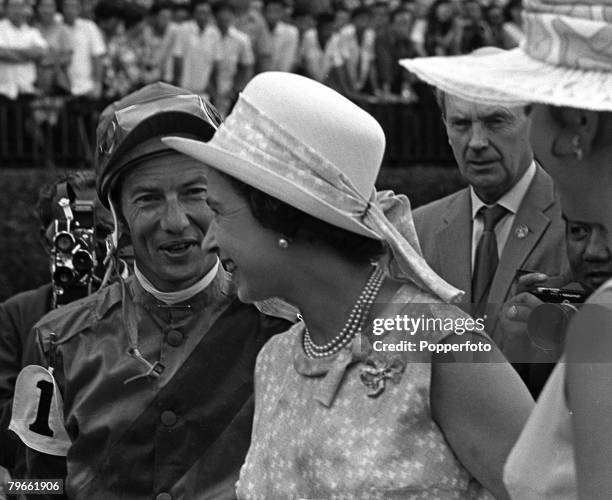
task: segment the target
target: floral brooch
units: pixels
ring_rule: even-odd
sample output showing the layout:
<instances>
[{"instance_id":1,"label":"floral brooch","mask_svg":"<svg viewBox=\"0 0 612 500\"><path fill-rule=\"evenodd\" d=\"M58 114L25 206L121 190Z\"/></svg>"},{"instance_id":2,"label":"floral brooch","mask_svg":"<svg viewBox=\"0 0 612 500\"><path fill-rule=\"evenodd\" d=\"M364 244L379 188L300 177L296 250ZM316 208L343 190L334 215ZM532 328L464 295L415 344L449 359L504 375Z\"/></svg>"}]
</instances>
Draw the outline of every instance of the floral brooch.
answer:
<instances>
[{"instance_id":1,"label":"floral brooch","mask_svg":"<svg viewBox=\"0 0 612 500\"><path fill-rule=\"evenodd\" d=\"M396 384L400 381L403 372L405 368L405 363L398 357L389 360L385 360L377 358L367 358L361 368L360 378L364 385L369 389L368 396L374 398L379 396L385 389L386 381L389 380Z\"/></svg>"}]
</instances>

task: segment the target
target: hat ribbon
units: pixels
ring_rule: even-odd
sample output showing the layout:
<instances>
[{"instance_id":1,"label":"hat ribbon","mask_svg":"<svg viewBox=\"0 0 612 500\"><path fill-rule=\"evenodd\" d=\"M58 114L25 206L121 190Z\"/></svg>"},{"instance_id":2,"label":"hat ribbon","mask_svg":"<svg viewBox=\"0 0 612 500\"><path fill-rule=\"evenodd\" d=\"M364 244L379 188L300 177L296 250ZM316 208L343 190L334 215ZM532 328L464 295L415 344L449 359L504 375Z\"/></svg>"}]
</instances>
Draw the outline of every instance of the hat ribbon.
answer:
<instances>
[{"instance_id":1,"label":"hat ribbon","mask_svg":"<svg viewBox=\"0 0 612 500\"><path fill-rule=\"evenodd\" d=\"M433 271L422 257L407 197L393 195L390 191L379 193L373 188L369 199L365 198L355 187L349 178L332 163L293 135L255 106L242 94L232 113L221 126L209 144L259 167L273 177L280 177L293 183L298 189L308 192L373 232L388 244L392 254L388 266L391 277L411 281L421 288L448 302L458 301L464 293L446 282ZM385 208L392 217L392 222L385 214Z\"/></svg>"}]
</instances>

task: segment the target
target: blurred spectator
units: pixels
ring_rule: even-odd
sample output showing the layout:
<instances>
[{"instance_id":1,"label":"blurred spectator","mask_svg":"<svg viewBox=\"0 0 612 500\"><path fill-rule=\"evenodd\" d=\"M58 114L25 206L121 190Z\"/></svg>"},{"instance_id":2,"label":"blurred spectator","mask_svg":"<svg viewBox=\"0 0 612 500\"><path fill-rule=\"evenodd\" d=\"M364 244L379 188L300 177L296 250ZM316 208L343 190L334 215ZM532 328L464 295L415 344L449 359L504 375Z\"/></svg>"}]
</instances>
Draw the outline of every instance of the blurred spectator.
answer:
<instances>
[{"instance_id":1,"label":"blurred spectator","mask_svg":"<svg viewBox=\"0 0 612 500\"><path fill-rule=\"evenodd\" d=\"M335 14L335 18L336 30L340 31L341 29L350 24L351 20L351 12L345 7L344 3L340 3L334 10Z\"/></svg>"},{"instance_id":2,"label":"blurred spectator","mask_svg":"<svg viewBox=\"0 0 612 500\"><path fill-rule=\"evenodd\" d=\"M298 30L300 39L300 48L304 38L304 34L311 29L316 29L316 22L310 10L310 9L295 6L292 15L292 21Z\"/></svg>"},{"instance_id":3,"label":"blurred spectator","mask_svg":"<svg viewBox=\"0 0 612 500\"><path fill-rule=\"evenodd\" d=\"M192 20L184 22L181 26L181 32L173 54L174 60L174 80L179 86L199 94L208 96L211 76L215 61L220 35L219 31L214 25L210 6L207 0L191 0Z\"/></svg>"},{"instance_id":4,"label":"blurred spectator","mask_svg":"<svg viewBox=\"0 0 612 500\"><path fill-rule=\"evenodd\" d=\"M373 90L376 86L377 77L374 63L375 59L375 33L371 26L372 22L372 11L366 7L359 7L353 11L350 24L344 27L340 32L340 53L347 71L350 91L360 93L368 89Z\"/></svg>"},{"instance_id":5,"label":"blurred spectator","mask_svg":"<svg viewBox=\"0 0 612 500\"><path fill-rule=\"evenodd\" d=\"M402 4L414 9L414 20L411 38L418 56L424 56L428 55L426 48L426 35L428 27L428 17L431 10L431 0L415 0L414 3L410 2L401 2L392 10L395 10Z\"/></svg>"},{"instance_id":6,"label":"blurred spectator","mask_svg":"<svg viewBox=\"0 0 612 500\"><path fill-rule=\"evenodd\" d=\"M320 13L334 12L334 4L338 2L330 0L293 0L294 4L294 11L304 12L306 11L315 19ZM359 4L360 0L357 0Z\"/></svg>"},{"instance_id":7,"label":"blurred spectator","mask_svg":"<svg viewBox=\"0 0 612 500\"><path fill-rule=\"evenodd\" d=\"M129 93L143 86L161 80L161 74L160 67L158 64L157 42L153 36L151 26L146 22L143 7L131 4L127 6L124 16L125 38L126 45L125 50L126 54L130 54L134 58L136 70L132 76L132 84Z\"/></svg>"},{"instance_id":8,"label":"blurred spectator","mask_svg":"<svg viewBox=\"0 0 612 500\"><path fill-rule=\"evenodd\" d=\"M322 13L316 17L316 28L309 29L304 35L301 51L305 75L342 91L348 90L348 82L340 49L340 35L335 32L335 16L330 13Z\"/></svg>"},{"instance_id":9,"label":"blurred spectator","mask_svg":"<svg viewBox=\"0 0 612 500\"><path fill-rule=\"evenodd\" d=\"M81 5L80 18L94 21L95 16L95 12L94 14L96 4L97 4L96 0L81 0Z\"/></svg>"},{"instance_id":10,"label":"blurred spectator","mask_svg":"<svg viewBox=\"0 0 612 500\"><path fill-rule=\"evenodd\" d=\"M343 0L343 3L347 9L351 12L352 12L356 9L362 6L362 1L360 0Z\"/></svg>"},{"instance_id":11,"label":"blurred spectator","mask_svg":"<svg viewBox=\"0 0 612 500\"><path fill-rule=\"evenodd\" d=\"M371 6L372 18L372 27L377 35L384 33L388 29L390 22L390 14L389 3L384 0L378 0Z\"/></svg>"},{"instance_id":12,"label":"blurred spectator","mask_svg":"<svg viewBox=\"0 0 612 500\"><path fill-rule=\"evenodd\" d=\"M0 21L0 96L5 96L11 99L15 99L20 95L36 93L35 85L36 81L36 63L46 55L49 46L42 36L39 30L28 25L26 21L30 9L25 0L4 0L6 18Z\"/></svg>"},{"instance_id":13,"label":"blurred spectator","mask_svg":"<svg viewBox=\"0 0 612 500\"><path fill-rule=\"evenodd\" d=\"M38 69L37 88L45 95L65 95L71 93L71 86L68 71L72 57L72 43L71 34L64 22L59 19L57 15L56 0L37 0L35 5L36 19L34 26L39 30L49 47L47 54L39 61Z\"/></svg>"},{"instance_id":14,"label":"blurred spectator","mask_svg":"<svg viewBox=\"0 0 612 500\"><path fill-rule=\"evenodd\" d=\"M502 29L503 35L503 48L507 49L511 49L519 46L524 37L522 26L522 0L510 0L504 8L504 14L505 22Z\"/></svg>"},{"instance_id":15,"label":"blurred spectator","mask_svg":"<svg viewBox=\"0 0 612 500\"><path fill-rule=\"evenodd\" d=\"M483 16L482 8L478 0L465 0L463 4L464 10L464 15L455 17L453 23L454 38L453 45L453 54L466 54L484 46L490 46L492 43L492 36L490 28Z\"/></svg>"},{"instance_id":16,"label":"blurred spectator","mask_svg":"<svg viewBox=\"0 0 612 500\"><path fill-rule=\"evenodd\" d=\"M290 72L294 70L297 63L299 44L299 33L296 27L283 21L286 15L286 4L285 0L266 0L264 8L264 17L272 35L273 45L273 50L270 70Z\"/></svg>"},{"instance_id":17,"label":"blurred spectator","mask_svg":"<svg viewBox=\"0 0 612 500\"><path fill-rule=\"evenodd\" d=\"M102 33L94 22L80 17L81 11L81 0L63 0L62 11L64 19L70 38L72 54L71 61L68 71L71 93L76 96L86 96L96 99L101 96L102 89L103 57L106 51L106 47ZM103 10L104 4L102 3L98 6Z\"/></svg>"},{"instance_id":18,"label":"blurred spectator","mask_svg":"<svg viewBox=\"0 0 612 500\"><path fill-rule=\"evenodd\" d=\"M47 167L52 165L52 152L47 149L50 145L50 141L45 139L45 129L40 125L47 124L53 127L57 124L60 112L63 108L65 103L65 96L71 95L71 86L68 71L72 58L72 40L68 28L57 13L56 0L37 0L35 6L35 14L34 25L41 33L49 47L47 53L39 62L37 69L37 79L36 86L40 93L30 104L35 127L31 129L34 140L33 151L43 150L44 163Z\"/></svg>"},{"instance_id":19,"label":"blurred spectator","mask_svg":"<svg viewBox=\"0 0 612 500\"><path fill-rule=\"evenodd\" d=\"M244 87L253 75L254 57L249 37L244 33L233 27L235 17L234 8L228 0L217 0L212 6L213 13L220 36L220 40L216 56L214 90L213 102L222 117L227 116L233 103L236 99L238 94Z\"/></svg>"},{"instance_id":20,"label":"blurred spectator","mask_svg":"<svg viewBox=\"0 0 612 500\"><path fill-rule=\"evenodd\" d=\"M148 12L152 6L154 2L154 0L131 0L131 4L139 8L139 10L143 11L144 12Z\"/></svg>"},{"instance_id":21,"label":"blurred spectator","mask_svg":"<svg viewBox=\"0 0 612 500\"><path fill-rule=\"evenodd\" d=\"M113 0L100 0L96 5L94 13L95 22L103 36L104 40L109 40L119 32L121 27L123 13L122 4Z\"/></svg>"},{"instance_id":22,"label":"blurred spectator","mask_svg":"<svg viewBox=\"0 0 612 500\"><path fill-rule=\"evenodd\" d=\"M103 65L103 98L108 101L119 99L139 86L142 80L142 73L139 58L138 39L140 32L140 24L143 20L142 12L135 6L127 4L114 4L105 14L110 16L104 24L106 28L105 33L107 50ZM123 20L124 30L118 28ZM100 2L95 10L99 13Z\"/></svg>"},{"instance_id":23,"label":"blurred spectator","mask_svg":"<svg viewBox=\"0 0 612 500\"><path fill-rule=\"evenodd\" d=\"M418 57L411 35L414 22L414 11L405 5L396 9L391 15L391 23L389 28L376 37L376 61L381 85L382 96L387 96L391 94L400 95L406 100L415 101L416 95L412 87L410 74L399 65L399 59Z\"/></svg>"},{"instance_id":24,"label":"blurred spectator","mask_svg":"<svg viewBox=\"0 0 612 500\"><path fill-rule=\"evenodd\" d=\"M452 54L452 50L454 34L453 29L453 6L449 0L436 0L430 9L428 16L427 27L425 38L425 48L428 55L433 56L442 56Z\"/></svg>"},{"instance_id":25,"label":"blurred spectator","mask_svg":"<svg viewBox=\"0 0 612 500\"><path fill-rule=\"evenodd\" d=\"M159 71L159 79L171 83L173 80L173 52L179 38L180 32L180 28L178 24L173 21L173 6L168 0L163 0L153 4L150 10L149 15L150 30L149 31L149 42L151 46L151 50L155 57L155 64Z\"/></svg>"},{"instance_id":26,"label":"blurred spectator","mask_svg":"<svg viewBox=\"0 0 612 500\"><path fill-rule=\"evenodd\" d=\"M266 71L271 67L273 48L272 36L264 19L261 13L251 7L251 0L231 0L232 6L234 7L236 16L235 27L249 36L255 57L255 73Z\"/></svg>"},{"instance_id":27,"label":"blurred spectator","mask_svg":"<svg viewBox=\"0 0 612 500\"><path fill-rule=\"evenodd\" d=\"M489 26L491 36L490 45L495 47L504 48L504 42L503 27L505 19L504 18L504 11L499 5L493 4L486 9L486 20Z\"/></svg>"}]
</instances>

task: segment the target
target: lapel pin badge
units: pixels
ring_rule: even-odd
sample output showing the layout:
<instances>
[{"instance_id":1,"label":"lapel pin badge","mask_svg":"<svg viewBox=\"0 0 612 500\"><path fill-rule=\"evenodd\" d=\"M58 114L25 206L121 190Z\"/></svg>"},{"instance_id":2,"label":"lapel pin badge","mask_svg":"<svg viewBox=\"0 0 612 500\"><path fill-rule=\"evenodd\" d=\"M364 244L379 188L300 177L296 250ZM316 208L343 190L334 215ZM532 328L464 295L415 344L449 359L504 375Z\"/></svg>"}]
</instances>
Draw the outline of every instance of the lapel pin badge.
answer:
<instances>
[{"instance_id":1,"label":"lapel pin badge","mask_svg":"<svg viewBox=\"0 0 612 500\"><path fill-rule=\"evenodd\" d=\"M516 236L520 239L522 239L526 238L529 233L529 229L526 225L522 224L517 227L515 232Z\"/></svg>"}]
</instances>

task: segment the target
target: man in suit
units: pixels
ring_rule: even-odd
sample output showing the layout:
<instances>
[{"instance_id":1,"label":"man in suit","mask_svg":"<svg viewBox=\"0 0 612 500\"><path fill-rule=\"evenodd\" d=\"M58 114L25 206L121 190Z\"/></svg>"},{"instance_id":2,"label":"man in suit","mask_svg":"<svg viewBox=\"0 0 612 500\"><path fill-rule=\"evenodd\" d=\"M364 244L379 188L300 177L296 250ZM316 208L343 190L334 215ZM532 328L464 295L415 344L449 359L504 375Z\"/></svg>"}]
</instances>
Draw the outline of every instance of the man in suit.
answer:
<instances>
[{"instance_id":1,"label":"man in suit","mask_svg":"<svg viewBox=\"0 0 612 500\"><path fill-rule=\"evenodd\" d=\"M499 324L499 315L502 304L515 293L517 270L533 270L553 276L566 272L568 265L564 242L564 228L559 201L555 196L552 178L535 162L529 141L531 124L531 106L507 107L467 101L458 97L439 92L437 96L452 149L462 175L470 186L451 195L414 210L414 219L424 255L431 267L450 283L466 292L464 306L473 316L485 317L486 330L512 362L519 363L527 359L524 353L511 352L505 348L505 340ZM528 366L514 365L528 383Z\"/></svg>"}]
</instances>

